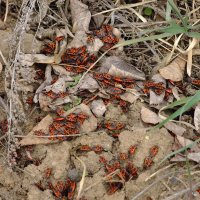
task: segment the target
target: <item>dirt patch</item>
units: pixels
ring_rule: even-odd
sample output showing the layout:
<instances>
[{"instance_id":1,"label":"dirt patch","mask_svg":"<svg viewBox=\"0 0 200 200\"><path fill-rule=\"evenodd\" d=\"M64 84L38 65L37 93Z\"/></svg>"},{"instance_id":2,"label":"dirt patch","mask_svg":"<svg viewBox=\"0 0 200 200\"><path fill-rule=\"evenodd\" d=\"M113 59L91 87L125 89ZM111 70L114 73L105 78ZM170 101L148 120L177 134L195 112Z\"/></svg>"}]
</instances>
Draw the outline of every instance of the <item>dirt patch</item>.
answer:
<instances>
[{"instance_id":1,"label":"dirt patch","mask_svg":"<svg viewBox=\"0 0 200 200\"><path fill-rule=\"evenodd\" d=\"M131 145L137 145L138 149L133 160L138 167L142 168L144 160L144 159L149 153L149 149L154 146L158 146L159 150L157 155L155 158L155 162L158 163L164 158L166 154L170 153L173 143L173 137L169 134L167 130L163 128L163 129L152 132L147 132L145 128L141 129L136 129L133 131L125 131L120 134L119 139L120 144L119 147L119 151L123 152L127 152Z\"/></svg>"}]
</instances>

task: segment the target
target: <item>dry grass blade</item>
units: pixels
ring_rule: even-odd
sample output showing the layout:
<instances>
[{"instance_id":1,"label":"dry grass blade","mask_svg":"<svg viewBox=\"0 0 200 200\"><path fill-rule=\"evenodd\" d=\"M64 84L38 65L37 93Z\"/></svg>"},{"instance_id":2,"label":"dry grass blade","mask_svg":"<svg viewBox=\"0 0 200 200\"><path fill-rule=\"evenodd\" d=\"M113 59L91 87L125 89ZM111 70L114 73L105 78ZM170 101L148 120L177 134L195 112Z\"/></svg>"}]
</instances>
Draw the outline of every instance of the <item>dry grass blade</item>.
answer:
<instances>
[{"instance_id":1,"label":"dry grass blade","mask_svg":"<svg viewBox=\"0 0 200 200\"><path fill-rule=\"evenodd\" d=\"M83 186L86 174L86 166L84 162L74 154L74 156L75 156L77 160L79 160L83 167L83 172L82 177L80 183L79 192L78 190L77 200L80 199L82 190L83 190Z\"/></svg>"},{"instance_id":2,"label":"dry grass blade","mask_svg":"<svg viewBox=\"0 0 200 200\"><path fill-rule=\"evenodd\" d=\"M145 183L146 182L158 174L169 168L173 167L173 166L177 164L174 163L172 164L171 164L165 167L160 169L154 173L149 176L149 177L145 179Z\"/></svg>"},{"instance_id":3,"label":"dry grass blade","mask_svg":"<svg viewBox=\"0 0 200 200\"><path fill-rule=\"evenodd\" d=\"M136 193L136 197L135 195L131 200L135 200L139 198L141 199L141 196L151 189L153 186L157 184L164 179L175 173L176 172L170 172L162 176L151 184L147 186L147 187L137 194ZM179 172L183 172L183 170L182 170Z\"/></svg>"},{"instance_id":4,"label":"dry grass blade","mask_svg":"<svg viewBox=\"0 0 200 200\"><path fill-rule=\"evenodd\" d=\"M200 138L191 143L182 148L178 149L178 150L173 152L173 153L168 154L158 165L162 164L162 163L173 156L175 156L177 154L181 153L185 151L189 148L191 148L191 147L199 142L200 142Z\"/></svg>"},{"instance_id":5,"label":"dry grass blade","mask_svg":"<svg viewBox=\"0 0 200 200\"><path fill-rule=\"evenodd\" d=\"M100 12L101 13L97 13L93 15L91 16L94 16L101 15L106 13L118 10L127 9L140 6L150 3L156 2L156 0L151 0L149 1L144 1L139 3L124 5L120 6L116 8L111 9Z\"/></svg>"},{"instance_id":6,"label":"dry grass blade","mask_svg":"<svg viewBox=\"0 0 200 200\"><path fill-rule=\"evenodd\" d=\"M194 190L198 189L199 185L200 187L200 182L198 183L193 186L192 187L192 188L189 187L189 188L182 190L174 194L169 197L168 197L163 200L172 200L176 199L181 196L191 191L191 190L192 189L192 191L196 191Z\"/></svg>"},{"instance_id":7,"label":"dry grass blade","mask_svg":"<svg viewBox=\"0 0 200 200\"><path fill-rule=\"evenodd\" d=\"M106 181L104 180L111 178L109 177L113 177L115 174L119 173L119 169L118 169L113 172L107 175L97 182L96 182L93 184L84 189L84 193L85 192L89 190L93 187L97 185L103 181Z\"/></svg>"},{"instance_id":8,"label":"dry grass blade","mask_svg":"<svg viewBox=\"0 0 200 200\"><path fill-rule=\"evenodd\" d=\"M0 51L0 56L2 59L5 65L9 65L8 64L1 50Z\"/></svg>"},{"instance_id":9,"label":"dry grass blade","mask_svg":"<svg viewBox=\"0 0 200 200\"><path fill-rule=\"evenodd\" d=\"M9 0L6 0L6 10L3 22L6 23L8 14L8 8Z\"/></svg>"},{"instance_id":10,"label":"dry grass blade","mask_svg":"<svg viewBox=\"0 0 200 200\"><path fill-rule=\"evenodd\" d=\"M92 64L82 76L79 81L77 85L78 87L79 85L84 78L91 69L104 57L111 49L108 50L101 55L96 61L96 62Z\"/></svg>"},{"instance_id":11,"label":"dry grass blade","mask_svg":"<svg viewBox=\"0 0 200 200\"><path fill-rule=\"evenodd\" d=\"M133 39L122 42L119 43L112 47L112 49L113 49L124 46L131 45L141 42L154 40L168 37L172 35L173 34L167 33L162 33L164 34L155 35L141 38Z\"/></svg>"}]
</instances>

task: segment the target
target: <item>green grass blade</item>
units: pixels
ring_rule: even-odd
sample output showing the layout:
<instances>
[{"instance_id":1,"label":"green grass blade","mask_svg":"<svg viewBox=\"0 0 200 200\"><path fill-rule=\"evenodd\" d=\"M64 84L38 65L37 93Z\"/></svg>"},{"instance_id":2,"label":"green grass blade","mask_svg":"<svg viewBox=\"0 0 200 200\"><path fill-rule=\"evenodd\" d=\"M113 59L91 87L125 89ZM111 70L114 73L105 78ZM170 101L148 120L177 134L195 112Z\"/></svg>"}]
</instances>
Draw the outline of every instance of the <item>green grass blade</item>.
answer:
<instances>
[{"instance_id":1,"label":"green grass blade","mask_svg":"<svg viewBox=\"0 0 200 200\"><path fill-rule=\"evenodd\" d=\"M168 0L168 2L172 9L175 13L177 16L181 21L186 31L188 30L187 25L187 20L185 17L184 19L180 12L178 8L175 4L173 0Z\"/></svg>"},{"instance_id":2,"label":"green grass blade","mask_svg":"<svg viewBox=\"0 0 200 200\"><path fill-rule=\"evenodd\" d=\"M169 3L170 2L167 2L166 11L166 18L165 16L166 21L171 21L171 14L172 8Z\"/></svg>"},{"instance_id":3,"label":"green grass blade","mask_svg":"<svg viewBox=\"0 0 200 200\"><path fill-rule=\"evenodd\" d=\"M170 33L175 35L176 34L187 33L187 32L184 27L182 27L179 25L174 22L176 21L171 21L170 24L171 25L165 28L159 29L156 31L161 32Z\"/></svg>"},{"instance_id":4,"label":"green grass blade","mask_svg":"<svg viewBox=\"0 0 200 200\"><path fill-rule=\"evenodd\" d=\"M198 143L200 140L200 138L191 143L179 149L178 150L171 153L166 156L159 164L159 165L163 163L165 161L173 156L174 156L179 153L181 153L185 151L189 148L190 148L194 145Z\"/></svg>"},{"instance_id":5,"label":"green grass blade","mask_svg":"<svg viewBox=\"0 0 200 200\"><path fill-rule=\"evenodd\" d=\"M184 105L171 115L160 123L153 128L154 129L160 128L164 125L171 120L172 120L178 116L181 115L188 110L193 106L199 102L200 100L200 89L195 95L190 98L192 99L188 99L188 101L184 104L186 105Z\"/></svg>"},{"instance_id":6,"label":"green grass blade","mask_svg":"<svg viewBox=\"0 0 200 200\"><path fill-rule=\"evenodd\" d=\"M146 37L133 39L122 42L119 43L112 47L112 49L117 48L123 46L132 45L140 42L149 41L157 39L165 38L173 35L169 33L162 33L164 34L155 35Z\"/></svg>"},{"instance_id":7,"label":"green grass blade","mask_svg":"<svg viewBox=\"0 0 200 200\"><path fill-rule=\"evenodd\" d=\"M189 32L186 34L190 37L200 39L200 33L196 32Z\"/></svg>"},{"instance_id":8,"label":"green grass blade","mask_svg":"<svg viewBox=\"0 0 200 200\"><path fill-rule=\"evenodd\" d=\"M171 109L177 106L182 105L191 100L192 97L185 97L187 98L183 98L172 103L170 105L166 106L164 110L169 109Z\"/></svg>"}]
</instances>

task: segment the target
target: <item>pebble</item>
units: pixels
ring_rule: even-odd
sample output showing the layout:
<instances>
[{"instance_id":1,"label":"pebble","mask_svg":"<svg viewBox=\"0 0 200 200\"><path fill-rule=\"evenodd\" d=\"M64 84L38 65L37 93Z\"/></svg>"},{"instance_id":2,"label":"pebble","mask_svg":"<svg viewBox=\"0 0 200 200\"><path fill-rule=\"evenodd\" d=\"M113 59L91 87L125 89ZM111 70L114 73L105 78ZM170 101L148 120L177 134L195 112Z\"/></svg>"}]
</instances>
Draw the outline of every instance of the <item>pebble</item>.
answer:
<instances>
[{"instance_id":1,"label":"pebble","mask_svg":"<svg viewBox=\"0 0 200 200\"><path fill-rule=\"evenodd\" d=\"M75 168L68 170L68 178L72 180L73 181L78 182L82 179L81 178L79 171Z\"/></svg>"}]
</instances>

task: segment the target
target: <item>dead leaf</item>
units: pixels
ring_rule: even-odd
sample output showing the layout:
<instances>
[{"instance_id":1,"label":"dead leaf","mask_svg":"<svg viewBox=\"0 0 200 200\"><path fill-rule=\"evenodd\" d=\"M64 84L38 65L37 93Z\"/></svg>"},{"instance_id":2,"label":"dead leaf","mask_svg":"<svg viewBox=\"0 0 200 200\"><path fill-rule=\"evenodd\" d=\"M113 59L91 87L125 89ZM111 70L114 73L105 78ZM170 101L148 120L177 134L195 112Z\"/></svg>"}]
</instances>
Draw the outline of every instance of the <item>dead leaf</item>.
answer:
<instances>
[{"instance_id":1,"label":"dead leaf","mask_svg":"<svg viewBox=\"0 0 200 200\"><path fill-rule=\"evenodd\" d=\"M55 141L53 142L51 141L47 138L41 138L35 137L34 132L34 131L41 130L46 134L48 134L49 130L49 127L51 123L52 125L53 119L50 115L48 115L40 121L32 130L30 133L19 142L21 146L33 145L42 144L46 144L55 143Z\"/></svg>"},{"instance_id":2,"label":"dead leaf","mask_svg":"<svg viewBox=\"0 0 200 200\"><path fill-rule=\"evenodd\" d=\"M157 105L162 103L164 99L165 94L163 92L161 95L157 95L154 91L150 90L150 105Z\"/></svg>"},{"instance_id":3,"label":"dead leaf","mask_svg":"<svg viewBox=\"0 0 200 200\"><path fill-rule=\"evenodd\" d=\"M48 92L48 91L52 90L53 92L57 94L61 92L66 92L66 88L65 83L66 79L65 81L65 76L60 76L57 81L53 84L45 87L44 90Z\"/></svg>"},{"instance_id":4,"label":"dead leaf","mask_svg":"<svg viewBox=\"0 0 200 200\"><path fill-rule=\"evenodd\" d=\"M182 155L178 154L176 155L171 159L169 160L172 162L182 162L186 161L186 158Z\"/></svg>"},{"instance_id":5,"label":"dead leaf","mask_svg":"<svg viewBox=\"0 0 200 200\"><path fill-rule=\"evenodd\" d=\"M160 73L163 78L172 80L173 81L182 81L183 79L184 72L186 63L186 61L179 57L178 57L174 59L170 64L163 68L159 70Z\"/></svg>"},{"instance_id":6,"label":"dead leaf","mask_svg":"<svg viewBox=\"0 0 200 200\"><path fill-rule=\"evenodd\" d=\"M160 74L156 74L152 76L152 80L157 83L163 82L162 83L164 84L162 85L166 87L166 81Z\"/></svg>"},{"instance_id":7,"label":"dead leaf","mask_svg":"<svg viewBox=\"0 0 200 200\"><path fill-rule=\"evenodd\" d=\"M121 95L120 96L121 99L126 101L132 104L133 103L139 98L140 94L136 91L135 90L135 94L134 94L130 92L126 92Z\"/></svg>"},{"instance_id":8,"label":"dead leaf","mask_svg":"<svg viewBox=\"0 0 200 200\"><path fill-rule=\"evenodd\" d=\"M192 143L193 143L193 141L185 138L181 136L178 136L177 134L177 139L179 143L182 147L189 145ZM197 144L194 144L191 148L192 151L196 152L200 152L200 150Z\"/></svg>"},{"instance_id":9,"label":"dead leaf","mask_svg":"<svg viewBox=\"0 0 200 200\"><path fill-rule=\"evenodd\" d=\"M72 19L73 27L73 31L74 33L78 31L83 31L88 32L89 28L89 26L91 18L91 14L89 10L88 11L88 6L77 0L70 0L71 15Z\"/></svg>"},{"instance_id":10,"label":"dead leaf","mask_svg":"<svg viewBox=\"0 0 200 200\"><path fill-rule=\"evenodd\" d=\"M103 14L99 14L101 15L93 16L93 19L95 23L97 28L100 28L103 23L105 18Z\"/></svg>"},{"instance_id":11,"label":"dead leaf","mask_svg":"<svg viewBox=\"0 0 200 200\"><path fill-rule=\"evenodd\" d=\"M198 163L200 163L200 152L196 152L198 153L190 153L187 155L188 159L194 161Z\"/></svg>"},{"instance_id":12,"label":"dead leaf","mask_svg":"<svg viewBox=\"0 0 200 200\"><path fill-rule=\"evenodd\" d=\"M41 54L24 54L20 56L20 59L19 59L22 66L31 66L35 63L40 63L49 64L54 63L54 56L48 56Z\"/></svg>"},{"instance_id":13,"label":"dead leaf","mask_svg":"<svg viewBox=\"0 0 200 200\"><path fill-rule=\"evenodd\" d=\"M94 100L91 104L90 109L91 107L91 110L96 117L102 117L103 115L106 111L106 107L102 99L98 99L100 100Z\"/></svg>"},{"instance_id":14,"label":"dead leaf","mask_svg":"<svg viewBox=\"0 0 200 200\"><path fill-rule=\"evenodd\" d=\"M82 81L81 79L80 85L78 89L81 90L89 90L90 92L94 92L98 89L100 88L100 87L97 81L89 74L87 74L83 79Z\"/></svg>"},{"instance_id":15,"label":"dead leaf","mask_svg":"<svg viewBox=\"0 0 200 200\"><path fill-rule=\"evenodd\" d=\"M156 124L160 122L161 121L157 114L150 110L145 107L142 107L141 112L141 118L143 122L152 124Z\"/></svg>"},{"instance_id":16,"label":"dead leaf","mask_svg":"<svg viewBox=\"0 0 200 200\"><path fill-rule=\"evenodd\" d=\"M69 96L65 96L67 97L59 98L53 101L51 99L51 101L48 106L50 108L52 109L50 110L56 110L57 107L64 104L71 103L72 103L72 101L70 97Z\"/></svg>"},{"instance_id":17,"label":"dead leaf","mask_svg":"<svg viewBox=\"0 0 200 200\"><path fill-rule=\"evenodd\" d=\"M157 124L163 120L156 114L156 113L145 107L142 107L141 112L141 118L143 122L153 124ZM183 133L187 130L186 129L172 122L168 122L168 123L164 125L164 127L175 134L180 136L184 134Z\"/></svg>"},{"instance_id":18,"label":"dead leaf","mask_svg":"<svg viewBox=\"0 0 200 200\"><path fill-rule=\"evenodd\" d=\"M185 131L186 131L186 129L180 126L175 123L171 122L169 122L163 126L168 129L168 130L172 132L176 135L182 136Z\"/></svg>"},{"instance_id":19,"label":"dead leaf","mask_svg":"<svg viewBox=\"0 0 200 200\"><path fill-rule=\"evenodd\" d=\"M72 47L78 48L82 46L87 45L87 33L86 35L85 31L77 31L75 34L75 36L71 42L67 45L67 48L74 48Z\"/></svg>"},{"instance_id":20,"label":"dead leaf","mask_svg":"<svg viewBox=\"0 0 200 200\"><path fill-rule=\"evenodd\" d=\"M87 44L87 48L88 52L93 53L97 53L101 48L104 44L99 38L95 38L92 44Z\"/></svg>"},{"instance_id":21,"label":"dead leaf","mask_svg":"<svg viewBox=\"0 0 200 200\"><path fill-rule=\"evenodd\" d=\"M101 66L100 71L102 73L109 73L110 75L117 76L124 78L132 78L136 80L145 80L145 74L142 72L136 69L135 67L116 56L111 56L107 58L106 58L103 62Z\"/></svg>"},{"instance_id":22,"label":"dead leaf","mask_svg":"<svg viewBox=\"0 0 200 200\"><path fill-rule=\"evenodd\" d=\"M196 107L194 113L194 123L196 130L199 130L200 128L200 102Z\"/></svg>"},{"instance_id":23,"label":"dead leaf","mask_svg":"<svg viewBox=\"0 0 200 200\"><path fill-rule=\"evenodd\" d=\"M72 73L70 72L68 72L63 66L57 65L52 65L54 72L56 75L64 75L68 76ZM73 81L72 77L71 80L72 81Z\"/></svg>"}]
</instances>

